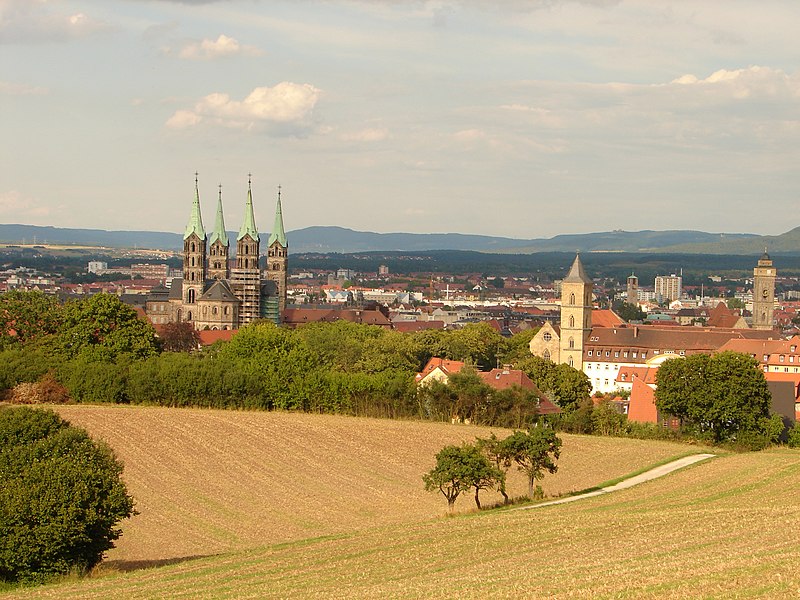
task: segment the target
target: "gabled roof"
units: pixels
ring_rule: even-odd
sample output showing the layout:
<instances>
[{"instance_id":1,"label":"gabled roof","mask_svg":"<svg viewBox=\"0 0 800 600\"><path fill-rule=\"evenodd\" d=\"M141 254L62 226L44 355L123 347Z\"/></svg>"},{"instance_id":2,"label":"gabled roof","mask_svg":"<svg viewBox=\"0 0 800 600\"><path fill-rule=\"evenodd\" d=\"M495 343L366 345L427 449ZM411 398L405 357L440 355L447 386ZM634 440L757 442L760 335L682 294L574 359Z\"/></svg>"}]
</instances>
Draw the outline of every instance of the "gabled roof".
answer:
<instances>
[{"instance_id":1,"label":"gabled roof","mask_svg":"<svg viewBox=\"0 0 800 600\"><path fill-rule=\"evenodd\" d=\"M238 298L232 292L226 281L220 280L215 280L209 287L200 297L197 301L235 302L233 303L239 302Z\"/></svg>"},{"instance_id":2,"label":"gabled roof","mask_svg":"<svg viewBox=\"0 0 800 600\"><path fill-rule=\"evenodd\" d=\"M397 331L405 333L434 329L444 329L444 321L433 320L435 321L393 321L393 328Z\"/></svg>"},{"instance_id":3,"label":"gabled roof","mask_svg":"<svg viewBox=\"0 0 800 600\"><path fill-rule=\"evenodd\" d=\"M607 309L593 309L591 313L591 323L592 327L616 327L624 325L623 319L616 314L613 310Z\"/></svg>"},{"instance_id":4,"label":"gabled roof","mask_svg":"<svg viewBox=\"0 0 800 600\"><path fill-rule=\"evenodd\" d=\"M195 180L196 186L196 192L189 221L187 225L183 239L186 240L193 234L194 234L203 241L206 237L202 221L200 206L198 185L197 176Z\"/></svg>"},{"instance_id":5,"label":"gabled roof","mask_svg":"<svg viewBox=\"0 0 800 600\"><path fill-rule=\"evenodd\" d=\"M438 369L447 376L460 371L465 366L464 362L445 359L437 357L432 357L425 366L422 371L416 374L415 380L419 382L434 371Z\"/></svg>"},{"instance_id":6,"label":"gabled roof","mask_svg":"<svg viewBox=\"0 0 800 600\"><path fill-rule=\"evenodd\" d=\"M592 279L588 277L581 262L579 254L576 254L576 257L567 275L563 280L563 282L570 283L581 283L592 284Z\"/></svg>"},{"instance_id":7,"label":"gabled roof","mask_svg":"<svg viewBox=\"0 0 800 600\"><path fill-rule=\"evenodd\" d=\"M745 328L747 327L742 317L727 307L725 303L720 302L712 309L706 325L714 327L733 328Z\"/></svg>"}]
</instances>

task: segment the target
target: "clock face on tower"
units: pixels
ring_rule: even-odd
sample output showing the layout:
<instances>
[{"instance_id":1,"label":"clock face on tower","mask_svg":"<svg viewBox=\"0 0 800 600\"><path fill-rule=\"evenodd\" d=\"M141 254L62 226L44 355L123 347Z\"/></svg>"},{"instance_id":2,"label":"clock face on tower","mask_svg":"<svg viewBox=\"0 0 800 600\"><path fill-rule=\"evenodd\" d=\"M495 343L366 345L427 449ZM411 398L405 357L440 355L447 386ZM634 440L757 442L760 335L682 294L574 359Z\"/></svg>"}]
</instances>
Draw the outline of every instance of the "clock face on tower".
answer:
<instances>
[{"instance_id":1,"label":"clock face on tower","mask_svg":"<svg viewBox=\"0 0 800 600\"><path fill-rule=\"evenodd\" d=\"M769 293L767 289L765 289L762 291L762 295L764 299L768 298Z\"/></svg>"}]
</instances>

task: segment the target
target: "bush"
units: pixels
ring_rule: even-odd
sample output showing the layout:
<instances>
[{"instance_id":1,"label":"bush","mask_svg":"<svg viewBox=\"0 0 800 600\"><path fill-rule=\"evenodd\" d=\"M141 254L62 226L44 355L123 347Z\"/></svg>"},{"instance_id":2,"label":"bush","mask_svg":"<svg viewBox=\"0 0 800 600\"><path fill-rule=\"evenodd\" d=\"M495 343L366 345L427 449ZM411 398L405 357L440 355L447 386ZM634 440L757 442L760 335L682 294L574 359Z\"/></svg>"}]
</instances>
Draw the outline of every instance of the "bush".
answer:
<instances>
[{"instance_id":1,"label":"bush","mask_svg":"<svg viewBox=\"0 0 800 600\"><path fill-rule=\"evenodd\" d=\"M0 408L0 554L0 580L8 582L38 582L53 576L75 571L86 572L97 564L121 533L117 525L120 520L134 515L133 502L120 478L122 467L108 447L93 441L84 430L71 426L53 412L24 407L14 408Z\"/></svg>"}]
</instances>

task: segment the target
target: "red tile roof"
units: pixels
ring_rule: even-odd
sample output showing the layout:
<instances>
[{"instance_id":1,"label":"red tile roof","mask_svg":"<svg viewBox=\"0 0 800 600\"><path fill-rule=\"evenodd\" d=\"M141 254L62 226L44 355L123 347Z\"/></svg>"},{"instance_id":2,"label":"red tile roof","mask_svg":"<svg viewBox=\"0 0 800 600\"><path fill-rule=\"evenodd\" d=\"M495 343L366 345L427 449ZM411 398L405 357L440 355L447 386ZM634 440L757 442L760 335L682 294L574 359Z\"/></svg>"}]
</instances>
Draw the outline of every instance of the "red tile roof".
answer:
<instances>
[{"instance_id":1,"label":"red tile roof","mask_svg":"<svg viewBox=\"0 0 800 600\"><path fill-rule=\"evenodd\" d=\"M393 328L397 331L405 333L433 329L444 329L444 321L399 321L393 322Z\"/></svg>"},{"instance_id":2,"label":"red tile roof","mask_svg":"<svg viewBox=\"0 0 800 600\"><path fill-rule=\"evenodd\" d=\"M218 341L229 341L236 334L238 330L202 330L198 332L201 346L209 346Z\"/></svg>"},{"instance_id":3,"label":"red tile roof","mask_svg":"<svg viewBox=\"0 0 800 600\"><path fill-rule=\"evenodd\" d=\"M625 322L615 313L609 309L593 309L591 313L591 323L592 327L613 327L622 326Z\"/></svg>"}]
</instances>

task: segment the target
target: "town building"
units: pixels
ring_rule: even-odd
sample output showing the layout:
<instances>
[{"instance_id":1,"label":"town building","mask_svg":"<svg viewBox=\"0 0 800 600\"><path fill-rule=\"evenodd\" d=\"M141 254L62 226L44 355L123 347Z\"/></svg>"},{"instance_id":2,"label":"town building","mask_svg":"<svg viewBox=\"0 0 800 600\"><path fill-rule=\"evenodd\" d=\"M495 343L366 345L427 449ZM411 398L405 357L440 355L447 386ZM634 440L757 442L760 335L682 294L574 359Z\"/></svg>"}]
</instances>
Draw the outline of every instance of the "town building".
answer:
<instances>
[{"instance_id":1,"label":"town building","mask_svg":"<svg viewBox=\"0 0 800 600\"><path fill-rule=\"evenodd\" d=\"M557 363L564 363L583 371L591 381L593 393L612 393L621 388L627 390L629 381L620 381L620 373L629 368L654 368L668 358L699 353L714 353L730 340L743 339L768 340L778 337L771 329L757 330L747 328L741 317L720 303L708 313L708 319L717 327L680 327L669 316L664 315L672 325L653 320L651 325L630 325L623 322L610 311L600 311L592 307L592 282L577 255L568 274L562 282L560 325L545 323L530 342L530 353ZM608 318L604 319L594 318L594 313L610 312L616 319Z\"/></svg>"},{"instance_id":2,"label":"town building","mask_svg":"<svg viewBox=\"0 0 800 600\"><path fill-rule=\"evenodd\" d=\"M197 179L195 178L195 195L184 237L182 278L172 279L170 286L155 288L147 299L147 313L153 323L190 322L196 330L227 330L236 329L260 318L281 323L281 310L285 307L288 249L283 223L280 190L278 194L274 226L268 241L266 268L265 273L260 270L260 236L256 226L252 193L252 183L249 177L244 218L236 240L236 254L233 264L230 255L230 242L224 223L221 185L219 191L215 224L212 234L207 236L203 225Z\"/></svg>"},{"instance_id":3,"label":"town building","mask_svg":"<svg viewBox=\"0 0 800 600\"><path fill-rule=\"evenodd\" d=\"M773 321L775 294L775 285L776 271L773 266L773 262L765 250L754 269L752 324L753 329L772 330L774 326Z\"/></svg>"},{"instance_id":4,"label":"town building","mask_svg":"<svg viewBox=\"0 0 800 600\"><path fill-rule=\"evenodd\" d=\"M655 296L658 302L662 302L681 299L682 290L682 275L673 274L666 276L655 276L654 288Z\"/></svg>"}]
</instances>

